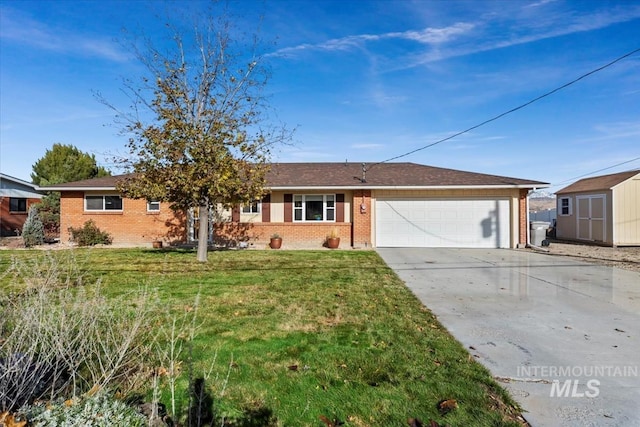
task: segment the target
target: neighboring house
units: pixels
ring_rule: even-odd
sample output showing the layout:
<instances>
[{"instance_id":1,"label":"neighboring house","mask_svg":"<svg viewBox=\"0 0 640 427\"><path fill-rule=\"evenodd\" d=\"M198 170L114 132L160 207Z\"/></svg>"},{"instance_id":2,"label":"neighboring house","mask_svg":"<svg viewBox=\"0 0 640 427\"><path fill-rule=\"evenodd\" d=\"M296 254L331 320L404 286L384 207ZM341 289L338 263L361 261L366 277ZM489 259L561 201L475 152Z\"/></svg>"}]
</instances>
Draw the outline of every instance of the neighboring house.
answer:
<instances>
[{"instance_id":1,"label":"neighboring house","mask_svg":"<svg viewBox=\"0 0 640 427\"><path fill-rule=\"evenodd\" d=\"M20 235L28 214L29 207L33 204L41 201L43 194L37 190L35 185L14 177L0 173L0 236L15 236Z\"/></svg>"},{"instance_id":2,"label":"neighboring house","mask_svg":"<svg viewBox=\"0 0 640 427\"><path fill-rule=\"evenodd\" d=\"M260 201L226 211L214 211L215 224L211 225L215 241L242 242L259 247L267 245L270 235L277 233L283 237L283 247L319 248L333 229L341 236L341 247L432 247L511 248L526 244L528 239L527 195L531 189L548 187L548 183L426 166L412 163L389 163L371 164L365 173L361 163L274 163L267 177L268 194ZM61 241L68 241L68 227L79 227L89 218L114 237L114 243L148 244L157 238L171 243L192 242L197 234L196 213L173 212L166 203L141 200L122 199L115 189L119 176L114 176L51 186L46 189L61 192Z\"/></svg>"},{"instance_id":3,"label":"neighboring house","mask_svg":"<svg viewBox=\"0 0 640 427\"><path fill-rule=\"evenodd\" d=\"M587 241L614 246L635 246L640 245L640 170L631 171L582 179L562 189L557 192L557 220L556 237L560 239Z\"/></svg>"}]
</instances>

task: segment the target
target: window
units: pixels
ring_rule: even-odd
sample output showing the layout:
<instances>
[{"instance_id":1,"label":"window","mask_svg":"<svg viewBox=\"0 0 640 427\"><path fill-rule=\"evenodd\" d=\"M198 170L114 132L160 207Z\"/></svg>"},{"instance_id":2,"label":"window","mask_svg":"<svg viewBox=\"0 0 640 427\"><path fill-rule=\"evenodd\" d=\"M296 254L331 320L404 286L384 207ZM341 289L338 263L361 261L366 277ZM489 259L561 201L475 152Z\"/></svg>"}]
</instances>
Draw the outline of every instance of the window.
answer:
<instances>
[{"instance_id":1,"label":"window","mask_svg":"<svg viewBox=\"0 0 640 427\"><path fill-rule=\"evenodd\" d=\"M559 215L565 216L572 215L572 213L571 198L567 197L564 197L559 199L559 207L558 211Z\"/></svg>"},{"instance_id":2,"label":"window","mask_svg":"<svg viewBox=\"0 0 640 427\"><path fill-rule=\"evenodd\" d=\"M27 199L25 198L10 198L10 202L9 211L11 212L22 213L27 212Z\"/></svg>"},{"instance_id":3,"label":"window","mask_svg":"<svg viewBox=\"0 0 640 427\"><path fill-rule=\"evenodd\" d=\"M254 202L248 205L244 205L242 208L242 213L251 214L256 214L261 212L261 203L257 201Z\"/></svg>"},{"instance_id":4,"label":"window","mask_svg":"<svg viewBox=\"0 0 640 427\"><path fill-rule=\"evenodd\" d=\"M160 210L160 202L156 200L151 200L147 202L147 211L150 212L159 212Z\"/></svg>"},{"instance_id":5,"label":"window","mask_svg":"<svg viewBox=\"0 0 640 427\"><path fill-rule=\"evenodd\" d=\"M322 221L335 222L335 195L294 195L293 200L293 205L294 213L293 217L294 221Z\"/></svg>"},{"instance_id":6,"label":"window","mask_svg":"<svg viewBox=\"0 0 640 427\"><path fill-rule=\"evenodd\" d=\"M122 211L122 197L115 195L86 195L85 198L85 210L90 211Z\"/></svg>"}]
</instances>

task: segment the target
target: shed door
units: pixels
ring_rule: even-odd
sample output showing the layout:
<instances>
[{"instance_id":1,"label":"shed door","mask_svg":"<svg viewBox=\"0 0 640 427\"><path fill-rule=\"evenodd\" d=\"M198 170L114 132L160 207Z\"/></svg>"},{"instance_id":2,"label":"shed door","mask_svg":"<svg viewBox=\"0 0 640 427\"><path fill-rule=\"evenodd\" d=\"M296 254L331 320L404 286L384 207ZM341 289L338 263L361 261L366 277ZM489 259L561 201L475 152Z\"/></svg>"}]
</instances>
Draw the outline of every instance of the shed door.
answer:
<instances>
[{"instance_id":1,"label":"shed door","mask_svg":"<svg viewBox=\"0 0 640 427\"><path fill-rule=\"evenodd\" d=\"M581 196L577 197L577 235L578 239L605 242L605 211L606 213L605 195L594 195L592 196Z\"/></svg>"},{"instance_id":2,"label":"shed door","mask_svg":"<svg viewBox=\"0 0 640 427\"><path fill-rule=\"evenodd\" d=\"M502 199L378 199L376 203L376 247L449 247L472 248L508 248L510 240L510 224L509 201Z\"/></svg>"}]
</instances>

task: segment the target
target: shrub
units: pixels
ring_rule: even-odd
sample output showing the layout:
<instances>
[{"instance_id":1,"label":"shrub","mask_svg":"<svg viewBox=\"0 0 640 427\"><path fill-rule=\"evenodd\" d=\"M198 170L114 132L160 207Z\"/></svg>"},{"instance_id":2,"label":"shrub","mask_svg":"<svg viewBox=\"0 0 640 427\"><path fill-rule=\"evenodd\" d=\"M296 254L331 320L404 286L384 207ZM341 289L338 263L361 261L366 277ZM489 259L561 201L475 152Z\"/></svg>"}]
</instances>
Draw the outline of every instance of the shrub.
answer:
<instances>
[{"instance_id":1,"label":"shrub","mask_svg":"<svg viewBox=\"0 0 640 427\"><path fill-rule=\"evenodd\" d=\"M80 246L91 246L99 244L112 244L112 237L106 232L100 230L92 220L89 220L80 228L69 227L69 231L71 235L72 240Z\"/></svg>"},{"instance_id":2,"label":"shrub","mask_svg":"<svg viewBox=\"0 0 640 427\"><path fill-rule=\"evenodd\" d=\"M33 427L55 427L59 426L70 427L109 427L114 426L143 427L148 424L148 420L135 409L123 402L103 393L82 399L43 405L43 404L26 407L21 410Z\"/></svg>"},{"instance_id":3,"label":"shrub","mask_svg":"<svg viewBox=\"0 0 640 427\"><path fill-rule=\"evenodd\" d=\"M60 192L51 192L43 197L40 203L36 204L42 222L44 227L45 239L53 239L60 236Z\"/></svg>"},{"instance_id":4,"label":"shrub","mask_svg":"<svg viewBox=\"0 0 640 427\"><path fill-rule=\"evenodd\" d=\"M44 243L44 227L42 221L40 220L36 206L31 206L29 210L28 216L25 222L23 227L22 234L23 240L26 247L30 247Z\"/></svg>"},{"instance_id":5,"label":"shrub","mask_svg":"<svg viewBox=\"0 0 640 427\"><path fill-rule=\"evenodd\" d=\"M150 343L155 335L153 311L157 309L157 297L142 290L108 300L102 293L99 281L88 286L80 286L81 278L65 277L65 271L74 276L77 269L52 260L34 263L32 267L38 271L29 272L29 266L16 266L11 269L19 275L32 275L36 280L21 278L28 287L19 295L3 295L0 299L0 410L14 410L40 399L48 400L65 399L93 390L117 389L126 394L146 383L155 359ZM47 254L43 258L53 259L53 255Z\"/></svg>"}]
</instances>

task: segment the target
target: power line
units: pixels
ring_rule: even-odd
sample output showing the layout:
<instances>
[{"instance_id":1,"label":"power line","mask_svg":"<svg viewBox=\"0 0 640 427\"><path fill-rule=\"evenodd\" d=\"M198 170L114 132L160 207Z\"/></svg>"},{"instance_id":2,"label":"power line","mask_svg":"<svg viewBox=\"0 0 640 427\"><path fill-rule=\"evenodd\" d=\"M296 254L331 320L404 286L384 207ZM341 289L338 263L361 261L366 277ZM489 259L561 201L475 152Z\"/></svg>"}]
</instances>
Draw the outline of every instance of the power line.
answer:
<instances>
[{"instance_id":1,"label":"power line","mask_svg":"<svg viewBox=\"0 0 640 427\"><path fill-rule=\"evenodd\" d=\"M640 160L640 157L636 157L636 158L622 162L616 164L611 166L594 171L578 176L569 179L550 185L550 187L548 188L556 187L563 184L591 175L620 166L626 164L639 160Z\"/></svg>"},{"instance_id":2,"label":"power line","mask_svg":"<svg viewBox=\"0 0 640 427\"><path fill-rule=\"evenodd\" d=\"M585 78L605 69L626 58L636 53L640 52L640 48L638 48L621 56L610 62L604 65L586 73L573 80L518 106L500 114L471 127L429 144L397 156L370 165L367 169L368 170L377 165L399 159L447 141L469 132L487 124L497 120L507 115L524 108L567 87L572 85Z\"/></svg>"}]
</instances>

